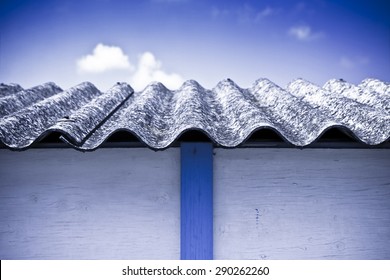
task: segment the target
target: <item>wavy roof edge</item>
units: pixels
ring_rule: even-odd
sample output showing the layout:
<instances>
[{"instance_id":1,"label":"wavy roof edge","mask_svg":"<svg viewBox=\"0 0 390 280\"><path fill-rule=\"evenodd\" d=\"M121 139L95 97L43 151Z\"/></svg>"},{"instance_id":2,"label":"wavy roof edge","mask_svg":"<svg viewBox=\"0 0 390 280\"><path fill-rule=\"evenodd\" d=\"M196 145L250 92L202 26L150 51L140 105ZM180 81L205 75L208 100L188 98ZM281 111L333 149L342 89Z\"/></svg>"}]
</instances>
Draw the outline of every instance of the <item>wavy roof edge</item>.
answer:
<instances>
[{"instance_id":1,"label":"wavy roof edge","mask_svg":"<svg viewBox=\"0 0 390 280\"><path fill-rule=\"evenodd\" d=\"M246 142L254 132L264 129L270 129L276 132L284 141L297 147L306 147L318 141L325 132L333 128L338 128L346 131L360 142L372 147L390 141L390 83L370 78L365 79L358 85L351 84L341 79L331 79L321 87L300 78L293 80L283 89L264 77L255 81L250 88L242 88L229 79L222 80L211 90L206 89L194 80L185 81L178 90L169 90L162 83L156 82L151 83L143 90L136 93L128 83L117 83L106 92L102 92L91 83L85 82L66 90L51 82L27 89L17 84L0 84L0 143L6 147L15 150L27 149L53 132L60 134L62 140L78 150L87 151L97 149L114 134L120 131L128 131L150 148L157 150L168 148L186 132L197 130L202 132L218 146L230 148L239 146Z\"/></svg>"},{"instance_id":2,"label":"wavy roof edge","mask_svg":"<svg viewBox=\"0 0 390 280\"><path fill-rule=\"evenodd\" d=\"M383 81L379 79L375 78L366 78L362 79L360 83L356 84L349 83L349 82L341 78L332 78L324 83L323 87L331 83L336 82L341 82L357 86L361 85L374 84L380 84L385 87L390 87L390 82ZM42 84L36 85L26 88L22 87L20 84L12 82L8 83L0 82L0 92L10 89L14 92L30 89L41 86L48 85L53 87L57 87L61 89L62 88L54 82L50 81ZM164 83L157 81L152 81L141 90L137 91L138 92L144 91L149 87L155 85L159 85L169 91L178 91L186 85L190 83L191 84L195 84L199 86L204 89L207 87L203 87L201 83L200 83L194 79L188 79L183 82L179 88L175 89L170 89L164 85ZM244 89L237 84L233 80L229 78L225 78L215 84L215 86L211 88L211 90L217 88L221 84L228 82L235 84L238 87ZM262 77L255 80L250 87L253 87L260 82L267 81L276 85L281 88L283 88L279 84L273 83L270 79ZM303 78L296 78L285 84L285 88L288 88L290 84L292 84L298 81L304 81L309 82L315 85L320 86L320 85L311 82ZM101 90L95 85L91 82L85 81L69 88L61 87L65 90L75 87L83 85L89 85L95 87L99 90ZM113 87L119 84L126 85L131 87L131 83L123 82L117 82L111 87ZM390 94L390 91L387 92ZM0 96L0 98L4 96Z\"/></svg>"}]
</instances>

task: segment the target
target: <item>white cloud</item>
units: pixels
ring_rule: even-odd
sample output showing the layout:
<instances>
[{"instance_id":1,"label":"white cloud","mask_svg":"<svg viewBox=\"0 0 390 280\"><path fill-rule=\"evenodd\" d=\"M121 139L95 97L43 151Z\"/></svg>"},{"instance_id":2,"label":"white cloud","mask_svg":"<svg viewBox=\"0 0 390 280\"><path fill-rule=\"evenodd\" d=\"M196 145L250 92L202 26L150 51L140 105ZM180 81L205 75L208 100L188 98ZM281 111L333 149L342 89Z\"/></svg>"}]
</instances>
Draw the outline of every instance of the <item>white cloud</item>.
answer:
<instances>
[{"instance_id":1,"label":"white cloud","mask_svg":"<svg viewBox=\"0 0 390 280\"><path fill-rule=\"evenodd\" d=\"M304 40L308 38L311 34L311 28L308 26L294 26L296 27L291 27L289 30L289 34L294 37L300 40Z\"/></svg>"},{"instance_id":2,"label":"white cloud","mask_svg":"<svg viewBox=\"0 0 390 280\"><path fill-rule=\"evenodd\" d=\"M268 6L260 10L258 10L252 6L248 4L243 4L235 9L219 8L214 6L211 10L211 15L213 19L221 18L234 17L237 22L241 24L248 24L259 23L262 19L279 14L280 10L272 7Z\"/></svg>"},{"instance_id":3,"label":"white cloud","mask_svg":"<svg viewBox=\"0 0 390 280\"><path fill-rule=\"evenodd\" d=\"M140 55L136 71L131 78L131 84L135 89L140 90L144 88L148 84L153 81L157 81L163 83L167 88L171 89L175 89L181 86L184 80L179 74L175 73L166 73L162 68L162 62L156 59L153 53L149 52L145 52Z\"/></svg>"},{"instance_id":4,"label":"white cloud","mask_svg":"<svg viewBox=\"0 0 390 280\"><path fill-rule=\"evenodd\" d=\"M168 73L163 69L161 61L157 60L154 54L150 52L145 52L140 55L138 60L138 64L135 66L130 62L128 57L119 46L109 46L99 43L94 49L92 53L77 60L77 69L80 74L100 74L110 80L108 70L122 70L121 78L124 75L128 77L128 81L135 90L141 90L151 82L156 81L163 83L168 89L176 89L181 86L184 80L178 73ZM112 81L114 84L116 81Z\"/></svg>"},{"instance_id":5,"label":"white cloud","mask_svg":"<svg viewBox=\"0 0 390 280\"><path fill-rule=\"evenodd\" d=\"M324 35L320 32L315 32L314 34L310 26L306 25L297 25L299 26L294 26L289 29L288 32L289 35L301 41L307 41L317 39L323 36Z\"/></svg>"},{"instance_id":6,"label":"white cloud","mask_svg":"<svg viewBox=\"0 0 390 280\"><path fill-rule=\"evenodd\" d=\"M257 13L255 21L258 21L262 19L273 15L277 13L278 12L274 9L270 7L267 7Z\"/></svg>"},{"instance_id":7,"label":"white cloud","mask_svg":"<svg viewBox=\"0 0 390 280\"><path fill-rule=\"evenodd\" d=\"M78 71L81 73L100 73L116 69L130 70L134 67L130 63L127 55L125 55L121 48L116 46L109 46L99 43L94 49L92 53L81 58L77 62Z\"/></svg>"},{"instance_id":8,"label":"white cloud","mask_svg":"<svg viewBox=\"0 0 390 280\"><path fill-rule=\"evenodd\" d=\"M344 68L348 69L352 69L360 66L368 64L370 60L369 59L368 57L360 56L352 58L350 57L344 56L340 58L339 65Z\"/></svg>"}]
</instances>

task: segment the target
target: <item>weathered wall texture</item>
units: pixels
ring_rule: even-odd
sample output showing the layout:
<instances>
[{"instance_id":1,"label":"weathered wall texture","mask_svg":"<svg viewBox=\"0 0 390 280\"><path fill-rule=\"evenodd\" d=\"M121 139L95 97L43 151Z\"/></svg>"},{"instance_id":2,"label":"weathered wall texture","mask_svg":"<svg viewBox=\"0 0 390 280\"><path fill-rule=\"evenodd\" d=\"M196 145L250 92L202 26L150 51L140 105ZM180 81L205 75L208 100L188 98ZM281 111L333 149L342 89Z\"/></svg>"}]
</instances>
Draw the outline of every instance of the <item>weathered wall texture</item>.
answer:
<instances>
[{"instance_id":1,"label":"weathered wall texture","mask_svg":"<svg viewBox=\"0 0 390 280\"><path fill-rule=\"evenodd\" d=\"M390 150L367 150L307 149L303 150L293 149L253 149L230 150L215 149L214 170L214 257L218 259L390 259Z\"/></svg>"},{"instance_id":2,"label":"weathered wall texture","mask_svg":"<svg viewBox=\"0 0 390 280\"><path fill-rule=\"evenodd\" d=\"M89 153L82 153L69 149L33 149L22 152L0 151L0 259L179 259L180 252L180 150L174 147L161 152L139 148L135 149L102 149ZM214 168L214 258L219 259L390 259L390 150L294 149L248 149L215 149Z\"/></svg>"},{"instance_id":3,"label":"weathered wall texture","mask_svg":"<svg viewBox=\"0 0 390 280\"><path fill-rule=\"evenodd\" d=\"M69 149L33 149L22 152L0 151L0 259L178 259L180 255L179 241L180 219L180 150L173 148L163 152L154 152L148 149L103 149L90 153L82 153Z\"/></svg>"}]
</instances>

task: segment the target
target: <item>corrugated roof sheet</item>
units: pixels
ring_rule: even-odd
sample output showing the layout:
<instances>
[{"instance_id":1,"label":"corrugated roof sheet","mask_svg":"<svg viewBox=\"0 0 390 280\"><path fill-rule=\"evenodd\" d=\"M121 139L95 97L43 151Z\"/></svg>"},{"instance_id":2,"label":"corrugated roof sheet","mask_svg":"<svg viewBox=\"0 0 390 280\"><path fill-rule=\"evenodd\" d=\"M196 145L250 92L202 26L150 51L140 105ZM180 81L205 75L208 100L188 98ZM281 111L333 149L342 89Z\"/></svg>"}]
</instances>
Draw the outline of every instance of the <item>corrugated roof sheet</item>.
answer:
<instances>
[{"instance_id":1,"label":"corrugated roof sheet","mask_svg":"<svg viewBox=\"0 0 390 280\"><path fill-rule=\"evenodd\" d=\"M99 91L93 84L86 82L64 91L53 83L48 83L26 90L15 84L0 84L0 141L9 148L23 150L52 132L60 132L63 140L79 150L92 150L97 148L113 133L124 130L131 132L152 149L162 149L171 145L180 135L189 130L199 130L204 132L217 144L227 147L234 147L244 142L254 131L264 128L272 129L279 133L285 140L296 146L305 146L311 144L330 128L339 127L350 131L357 139L369 145L377 145L390 139L390 83L368 78L358 85L354 85L341 80L330 80L322 87L299 78L282 88L267 79L259 79L248 89L241 88L228 78L211 90L206 89L193 80L185 82L179 90L170 91L162 83L152 83L140 92L135 92L127 83L118 83L106 92Z\"/></svg>"}]
</instances>

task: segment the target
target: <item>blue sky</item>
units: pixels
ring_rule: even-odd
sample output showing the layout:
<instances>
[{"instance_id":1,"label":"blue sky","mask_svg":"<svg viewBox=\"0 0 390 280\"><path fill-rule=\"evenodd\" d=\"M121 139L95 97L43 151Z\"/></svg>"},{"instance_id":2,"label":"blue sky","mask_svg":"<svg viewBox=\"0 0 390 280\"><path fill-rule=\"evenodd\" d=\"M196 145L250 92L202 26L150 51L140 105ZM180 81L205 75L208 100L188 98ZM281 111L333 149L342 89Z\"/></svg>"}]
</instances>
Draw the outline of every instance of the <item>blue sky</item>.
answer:
<instances>
[{"instance_id":1,"label":"blue sky","mask_svg":"<svg viewBox=\"0 0 390 280\"><path fill-rule=\"evenodd\" d=\"M266 77L283 87L295 78L301 77L322 86L330 78L342 78L353 83L358 83L368 76L390 82L390 16L390 4L385 1L324 1L320 0L304 1L261 0L250 1L163 0L125 1L104 0L52 1L44 0L38 1L0 0L0 82L16 82L27 88L51 80L65 89L84 81L90 81L104 91L118 81L126 81L139 90L153 80L161 81L173 90L185 80L194 79L206 87L213 88L221 79L230 78L243 87L249 87L257 78Z\"/></svg>"}]
</instances>

